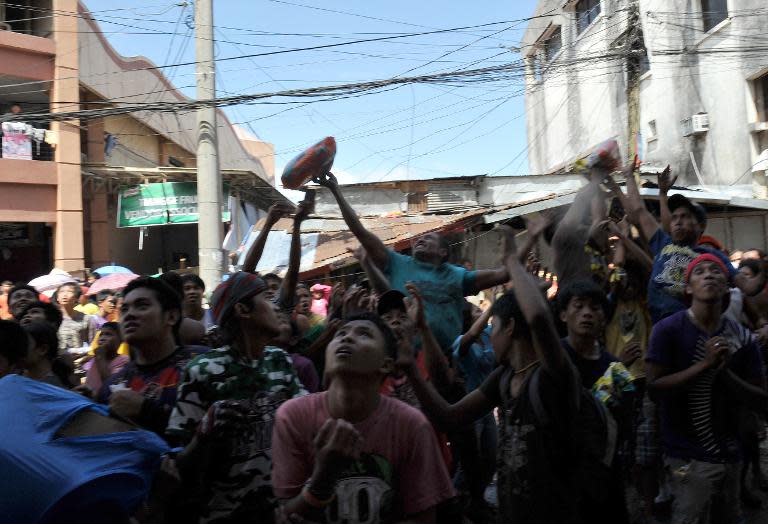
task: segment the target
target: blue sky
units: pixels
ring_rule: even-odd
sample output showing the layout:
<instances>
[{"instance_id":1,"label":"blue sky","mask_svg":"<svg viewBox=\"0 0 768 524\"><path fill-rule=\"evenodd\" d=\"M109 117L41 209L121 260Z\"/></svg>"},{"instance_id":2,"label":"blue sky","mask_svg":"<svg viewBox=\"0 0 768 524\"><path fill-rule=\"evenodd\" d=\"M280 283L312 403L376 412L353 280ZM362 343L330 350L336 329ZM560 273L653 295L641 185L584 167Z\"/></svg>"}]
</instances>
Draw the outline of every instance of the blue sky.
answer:
<instances>
[{"instance_id":1,"label":"blue sky","mask_svg":"<svg viewBox=\"0 0 768 524\"><path fill-rule=\"evenodd\" d=\"M471 85L412 85L349 99L311 103L242 105L224 109L232 120L275 147L278 178L286 162L311 144L328 135L336 136L338 148L334 171L343 183L489 174L516 175L527 173L524 103L521 79ZM531 16L536 3L532 0L504 1L493 0L426 2L395 0L384 2L359 2L332 0L215 0L216 56L220 58L384 36L518 20ZM525 20L462 31L413 37L221 62L218 67L217 86L219 96L382 79L400 75L408 76L496 65L520 59L516 50L526 26ZM174 3L136 2L134 7L115 0L86 1L115 49L125 56L144 55L160 65L194 60L194 38L184 19L193 12L191 3L184 8ZM194 68L180 67L164 71L189 96L194 96ZM165 34L138 35L129 33L154 31ZM108 22L136 26L130 28Z\"/></svg>"}]
</instances>

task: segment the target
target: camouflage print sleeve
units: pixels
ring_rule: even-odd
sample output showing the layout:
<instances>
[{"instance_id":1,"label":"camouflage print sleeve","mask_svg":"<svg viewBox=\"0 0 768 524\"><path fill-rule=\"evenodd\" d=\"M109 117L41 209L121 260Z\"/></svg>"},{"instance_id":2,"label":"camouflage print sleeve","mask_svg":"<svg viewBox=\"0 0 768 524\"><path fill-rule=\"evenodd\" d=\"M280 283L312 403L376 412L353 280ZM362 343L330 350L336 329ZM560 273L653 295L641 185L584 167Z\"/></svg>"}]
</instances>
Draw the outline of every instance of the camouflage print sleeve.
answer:
<instances>
[{"instance_id":1,"label":"camouflage print sleeve","mask_svg":"<svg viewBox=\"0 0 768 524\"><path fill-rule=\"evenodd\" d=\"M200 421L211 404L207 374L203 373L204 365L200 360L204 360L204 356L198 359L194 359L185 369L177 393L177 402L171 414L166 434L180 440L180 444L187 444L192 438Z\"/></svg>"}]
</instances>

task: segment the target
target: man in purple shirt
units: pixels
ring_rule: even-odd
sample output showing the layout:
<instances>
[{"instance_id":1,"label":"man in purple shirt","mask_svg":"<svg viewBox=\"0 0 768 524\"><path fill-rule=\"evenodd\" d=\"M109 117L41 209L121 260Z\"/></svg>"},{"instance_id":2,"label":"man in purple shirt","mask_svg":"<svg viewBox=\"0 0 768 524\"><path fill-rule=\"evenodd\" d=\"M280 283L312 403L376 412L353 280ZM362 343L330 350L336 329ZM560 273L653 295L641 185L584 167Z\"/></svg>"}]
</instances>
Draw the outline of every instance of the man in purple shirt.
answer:
<instances>
[{"instance_id":1,"label":"man in purple shirt","mask_svg":"<svg viewBox=\"0 0 768 524\"><path fill-rule=\"evenodd\" d=\"M699 255L688 265L685 275L685 293L691 304L688 309L673 314L654 325L646 359L648 366L648 392L660 402L662 441L667 464L672 474L676 503L675 522L710 522L709 515L715 506L721 510L721 522L734 524L741 521L739 494L740 453L734 416L740 404L764 408L767 398L761 357L751 334L747 329L723 315L729 291L728 269L719 257L708 253Z\"/></svg>"}]
</instances>

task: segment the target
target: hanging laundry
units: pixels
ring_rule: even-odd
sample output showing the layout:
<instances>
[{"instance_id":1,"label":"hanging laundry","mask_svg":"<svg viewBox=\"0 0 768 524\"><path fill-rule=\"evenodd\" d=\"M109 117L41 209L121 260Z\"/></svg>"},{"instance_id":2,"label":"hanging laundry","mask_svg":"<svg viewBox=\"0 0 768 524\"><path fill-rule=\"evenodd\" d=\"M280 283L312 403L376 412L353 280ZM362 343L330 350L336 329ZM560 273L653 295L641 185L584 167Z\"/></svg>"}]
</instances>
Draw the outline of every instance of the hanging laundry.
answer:
<instances>
[{"instance_id":1,"label":"hanging laundry","mask_svg":"<svg viewBox=\"0 0 768 524\"><path fill-rule=\"evenodd\" d=\"M44 141L51 146L55 148L58 144L58 132L49 130L44 130Z\"/></svg>"}]
</instances>

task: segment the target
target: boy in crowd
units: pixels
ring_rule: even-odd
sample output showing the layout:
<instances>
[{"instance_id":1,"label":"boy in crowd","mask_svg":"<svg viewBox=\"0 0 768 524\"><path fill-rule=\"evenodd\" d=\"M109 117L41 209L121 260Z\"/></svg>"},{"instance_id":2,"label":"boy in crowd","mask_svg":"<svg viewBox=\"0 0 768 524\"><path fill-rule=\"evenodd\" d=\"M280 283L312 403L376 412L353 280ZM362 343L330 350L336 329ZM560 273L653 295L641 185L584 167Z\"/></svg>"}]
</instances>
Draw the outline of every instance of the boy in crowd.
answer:
<instances>
[{"instance_id":1,"label":"boy in crowd","mask_svg":"<svg viewBox=\"0 0 768 524\"><path fill-rule=\"evenodd\" d=\"M96 296L96 304L98 307L98 312L94 316L96 320L96 325L98 329L114 317L115 307L116 304L115 291L106 289L99 292Z\"/></svg>"},{"instance_id":2,"label":"boy in crowd","mask_svg":"<svg viewBox=\"0 0 768 524\"><path fill-rule=\"evenodd\" d=\"M729 269L719 256L705 252L690 262L684 274L685 290L691 304L688 309L673 314L655 325L651 337L647 358L648 391L660 402L662 441L667 464L672 473L675 502L675 520L679 522L710 522L710 512L720 510L718 522L733 524L741 522L739 491L739 453L735 418L739 405L744 404L763 410L767 398L761 356L749 331L723 314L729 286Z\"/></svg>"},{"instance_id":3,"label":"boy in crowd","mask_svg":"<svg viewBox=\"0 0 768 524\"><path fill-rule=\"evenodd\" d=\"M626 346L619 359L607 352L601 341L604 336L605 323L608 300L602 288L592 280L575 280L566 285L558 294L557 300L561 319L567 326L567 336L560 341L578 372L582 387L591 389L596 381L604 374L613 362L620 362L629 368L641 355L639 346L635 344ZM612 482L606 487L610 491L600 495L605 495L603 501L592 500L593 495L585 495L581 505L583 519L588 522L599 518L599 512L610 514L616 523L629 521L626 508L623 484L619 462L614 456L611 471ZM634 396L624 399L610 411L618 424L618 441L623 444L631 436L634 402Z\"/></svg>"},{"instance_id":4,"label":"boy in crowd","mask_svg":"<svg viewBox=\"0 0 768 524\"><path fill-rule=\"evenodd\" d=\"M183 274L181 278L183 294L183 316L197 321L202 323L206 331L215 325L215 321L212 313L210 309L203 309L202 304L203 297L205 290L205 285L202 279L198 276L194 274Z\"/></svg>"},{"instance_id":5,"label":"boy in crowd","mask_svg":"<svg viewBox=\"0 0 768 524\"><path fill-rule=\"evenodd\" d=\"M328 391L287 402L279 410L275 424L273 442L274 461L273 482L276 495L284 501L280 512L289 519L307 519L319 522L435 522L435 506L453 496L453 490L431 426L419 411L403 403L379 394L380 383L393 369L397 353L397 342L392 332L377 315L366 314L352 317L337 331L326 352L326 375L331 382Z\"/></svg>"},{"instance_id":6,"label":"boy in crowd","mask_svg":"<svg viewBox=\"0 0 768 524\"><path fill-rule=\"evenodd\" d=\"M68 372L58 367L58 371L63 371L61 376L54 372L54 364L58 354L58 343L57 332L47 322L30 322L23 326L25 330L31 338L33 343L28 352L24 363L25 371L24 375L32 379L63 388L69 389Z\"/></svg>"},{"instance_id":7,"label":"boy in crowd","mask_svg":"<svg viewBox=\"0 0 768 524\"><path fill-rule=\"evenodd\" d=\"M414 354L422 376L432 382L438 390L445 394L452 382L452 375L447 358L442 353L426 321L423 300L419 291L414 284L405 284L410 295L408 299L404 294L396 290L390 290L380 296L377 305L377 313L392 331L400 347L400 352L409 352ZM382 393L395 397L418 408L418 402L413 395L405 377L398 378L391 376L385 379L382 389ZM420 341L420 350L415 354L416 340Z\"/></svg>"},{"instance_id":8,"label":"boy in crowd","mask_svg":"<svg viewBox=\"0 0 768 524\"><path fill-rule=\"evenodd\" d=\"M575 482L575 461L571 452L572 424L577 407L579 378L560 343L549 308L537 284L521 264L517 256L508 256L507 266L514 290L500 298L493 306L491 342L499 366L481 386L451 406L421 378L414 364L401 356L401 366L406 369L424 410L439 427L446 429L469 425L499 406L498 487L500 522L530 523L579 522ZM532 394L537 395L551 423L545 423L537 417L532 401ZM510 248L514 245L514 233L508 228L503 228ZM539 373L536 393L531 392L531 376Z\"/></svg>"},{"instance_id":9,"label":"boy in crowd","mask_svg":"<svg viewBox=\"0 0 768 524\"><path fill-rule=\"evenodd\" d=\"M174 333L178 330L181 314L181 301L178 293L161 280L149 277L140 277L129 283L124 292L124 299L121 309L120 327L125 340L131 346L134 359L119 372L105 381L98 395L98 401L109 405L111 411L118 415L131 420L140 426L163 436L172 408L176 403L178 383L183 369L193 355L189 350L176 345Z\"/></svg>"},{"instance_id":10,"label":"boy in crowd","mask_svg":"<svg viewBox=\"0 0 768 524\"><path fill-rule=\"evenodd\" d=\"M606 351L601 342L604 332L608 299L602 288L591 280L575 280L561 289L557 296L560 318L567 326L567 335L561 342L577 369L584 387L590 388L607 369L612 362L620 361L629 368L640 356L640 348L635 345L627 346L618 359Z\"/></svg>"},{"instance_id":11,"label":"boy in crowd","mask_svg":"<svg viewBox=\"0 0 768 524\"><path fill-rule=\"evenodd\" d=\"M426 308L427 322L442 349L447 355L454 340L461 334L463 301L465 296L474 295L480 291L504 283L509 279L506 269L468 271L464 268L447 263L450 247L445 237L436 232L428 233L417 239L412 250L412 256L402 255L386 247L380 238L364 227L360 219L344 197L333 174L327 173L313 181L328 188L335 198L349 230L353 233L364 249L371 263L382 271L393 289L406 293L406 283L411 282L420 289Z\"/></svg>"},{"instance_id":12,"label":"boy in crowd","mask_svg":"<svg viewBox=\"0 0 768 524\"><path fill-rule=\"evenodd\" d=\"M189 363L180 382L178 400L173 410L166 432L169 438L188 445L178 459L179 470L186 482L200 485L206 494L201 502L199 522L270 522L274 508L274 499L270 480L272 428L275 412L284 401L307 394L298 379L290 358L283 350L267 345L281 332L275 304L265 298L267 287L262 279L250 273L238 272L217 287L212 297L212 308L220 333L227 345L199 356ZM230 439L210 439L205 430L206 420L222 409L226 409L242 420L237 435Z\"/></svg>"},{"instance_id":13,"label":"boy in crowd","mask_svg":"<svg viewBox=\"0 0 768 524\"><path fill-rule=\"evenodd\" d=\"M59 342L59 349L63 351L70 349L79 349L92 341L96 334L97 324L95 317L75 310L83 291L77 283L68 283L60 286L54 296L63 316L63 320L58 332Z\"/></svg>"},{"instance_id":14,"label":"boy in crowd","mask_svg":"<svg viewBox=\"0 0 768 524\"><path fill-rule=\"evenodd\" d=\"M114 322L108 322L103 324L99 332L98 340L98 344L94 352L94 357L91 361L86 373L85 384L93 394L98 393L104 381L113 375L121 371L126 364L131 360L127 355L118 355L118 349L122 341L122 337L119 324Z\"/></svg>"},{"instance_id":15,"label":"boy in crowd","mask_svg":"<svg viewBox=\"0 0 768 524\"><path fill-rule=\"evenodd\" d=\"M25 284L16 284L10 291L8 294L8 304L9 310L14 319L18 321L21 317L21 314L25 307L34 302L38 301L38 292L32 287Z\"/></svg>"},{"instance_id":16,"label":"boy in crowd","mask_svg":"<svg viewBox=\"0 0 768 524\"><path fill-rule=\"evenodd\" d=\"M57 307L52 304L38 301L36 301L27 305L21 312L19 318L19 322L24 325L34 322L45 322L57 331L61 325L63 318L61 311Z\"/></svg>"}]
</instances>

